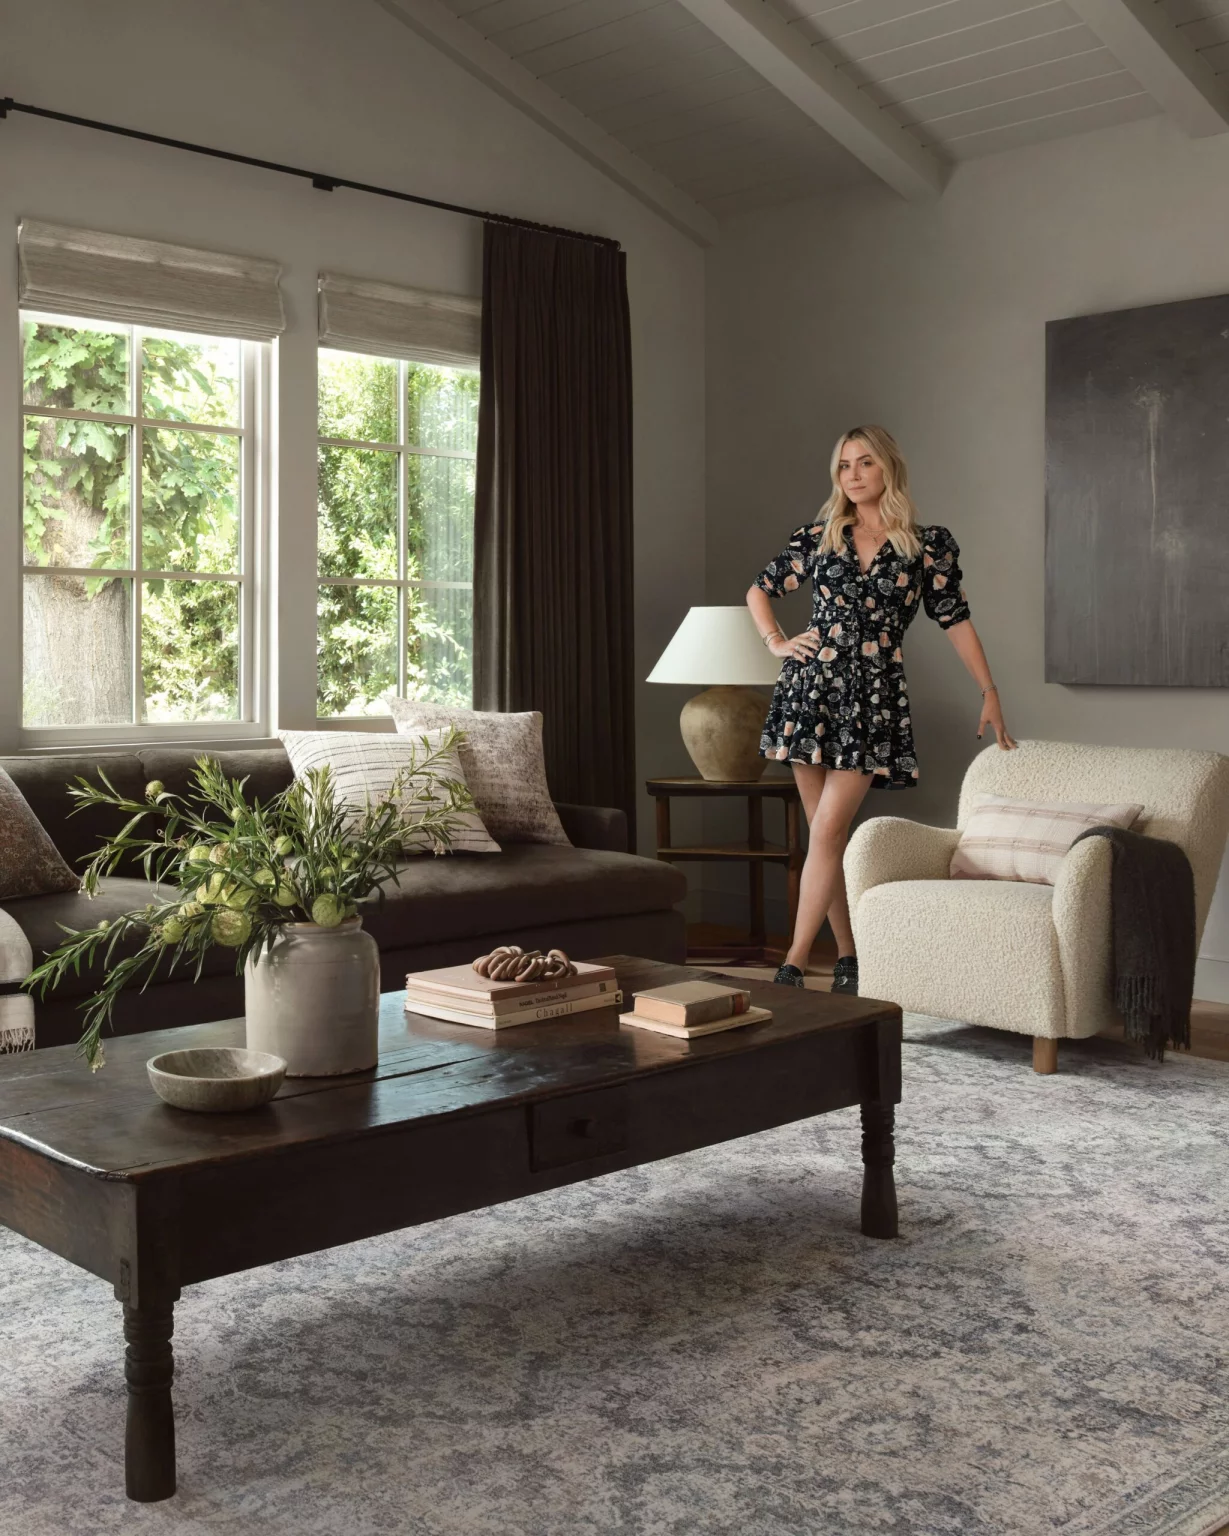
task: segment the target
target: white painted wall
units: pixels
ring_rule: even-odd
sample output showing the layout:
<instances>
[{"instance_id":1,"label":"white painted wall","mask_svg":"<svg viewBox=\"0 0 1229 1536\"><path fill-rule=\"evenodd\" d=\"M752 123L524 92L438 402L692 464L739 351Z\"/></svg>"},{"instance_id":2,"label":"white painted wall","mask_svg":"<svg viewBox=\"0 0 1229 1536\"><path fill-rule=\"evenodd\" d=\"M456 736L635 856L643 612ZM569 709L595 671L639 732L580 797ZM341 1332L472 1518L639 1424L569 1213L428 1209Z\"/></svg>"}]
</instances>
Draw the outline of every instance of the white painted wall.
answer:
<instances>
[{"instance_id":1,"label":"white painted wall","mask_svg":"<svg viewBox=\"0 0 1229 1536\"><path fill-rule=\"evenodd\" d=\"M17 100L460 203L617 237L627 249L635 357L636 671L644 678L689 603L703 601L704 265L700 248L369 0L129 0L110 6L91 0L0 0L4 92ZM0 579L0 751L14 750L20 714L17 415L19 405L15 232L21 215L276 258L281 264L290 326L278 345L276 406L279 590L278 722L299 729L314 719L315 421L315 281L322 269L462 293L480 292L480 223L346 191L325 194L285 178L22 116L0 123L0 236L10 253L0 266L0 421ZM637 719L641 775L687 770L670 691L640 686Z\"/></svg>"},{"instance_id":2,"label":"white painted wall","mask_svg":"<svg viewBox=\"0 0 1229 1536\"><path fill-rule=\"evenodd\" d=\"M1225 292L1229 287L1229 135L1188 141L1161 118L961 165L940 201L918 206L871 191L765 212L729 226L709 262L709 458L708 603L738 602L752 577L827 494L830 447L841 430L862 420L883 422L898 437L909 459L916 497L926 518L950 525L960 543L971 608L1014 736L1229 751L1229 692L1217 690L1068 687L1043 682L1044 324L1050 319ZM896 814L953 826L960 778L975 751L980 694L942 633L921 616L910 631L906 652L921 773L917 792L870 794L864 814ZM1224 874L1203 942L1197 995L1229 1001L1229 881Z\"/></svg>"}]
</instances>

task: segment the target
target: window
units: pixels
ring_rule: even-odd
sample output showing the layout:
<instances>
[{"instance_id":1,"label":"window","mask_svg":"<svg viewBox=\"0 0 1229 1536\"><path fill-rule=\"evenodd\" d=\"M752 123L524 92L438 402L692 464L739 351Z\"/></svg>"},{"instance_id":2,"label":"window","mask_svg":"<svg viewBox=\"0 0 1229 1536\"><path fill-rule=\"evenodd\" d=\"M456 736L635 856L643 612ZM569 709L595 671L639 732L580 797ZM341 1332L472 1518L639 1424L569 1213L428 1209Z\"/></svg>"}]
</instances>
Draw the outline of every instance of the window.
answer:
<instances>
[{"instance_id":1,"label":"window","mask_svg":"<svg viewBox=\"0 0 1229 1536\"><path fill-rule=\"evenodd\" d=\"M132 727L178 727L213 722L254 723L261 713L257 696L257 419L265 393L268 346L256 342L23 311L23 717L26 728L100 737L132 734Z\"/></svg>"},{"instance_id":2,"label":"window","mask_svg":"<svg viewBox=\"0 0 1229 1536\"><path fill-rule=\"evenodd\" d=\"M468 707L472 699L473 562L473 502L479 376L477 371L322 348L319 354L318 715L326 717L386 714L385 698L399 693Z\"/></svg>"}]
</instances>

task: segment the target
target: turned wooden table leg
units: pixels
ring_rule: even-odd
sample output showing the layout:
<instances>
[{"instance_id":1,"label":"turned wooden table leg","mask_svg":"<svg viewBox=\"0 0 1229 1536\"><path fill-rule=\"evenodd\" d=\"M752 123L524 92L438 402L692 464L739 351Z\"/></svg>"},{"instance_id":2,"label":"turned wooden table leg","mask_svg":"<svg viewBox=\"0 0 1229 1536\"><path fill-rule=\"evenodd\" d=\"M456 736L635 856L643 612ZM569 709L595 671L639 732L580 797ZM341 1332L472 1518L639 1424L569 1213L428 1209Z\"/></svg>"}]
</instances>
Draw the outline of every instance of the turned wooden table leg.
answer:
<instances>
[{"instance_id":1,"label":"turned wooden table leg","mask_svg":"<svg viewBox=\"0 0 1229 1536\"><path fill-rule=\"evenodd\" d=\"M879 1238L894 1238L898 1236L898 1212L893 1170L894 1158L894 1105L870 1102L861 1104L862 1150L864 1173L861 1206L861 1230L864 1235Z\"/></svg>"},{"instance_id":2,"label":"turned wooden table leg","mask_svg":"<svg viewBox=\"0 0 1229 1536\"><path fill-rule=\"evenodd\" d=\"M173 1300L160 1304L136 1307L124 1305L124 1331L126 1342L125 1376L128 1388L125 1461L126 1491L130 1499L149 1503L171 1497L176 1491L175 1433L171 1389L173 1373Z\"/></svg>"}]
</instances>

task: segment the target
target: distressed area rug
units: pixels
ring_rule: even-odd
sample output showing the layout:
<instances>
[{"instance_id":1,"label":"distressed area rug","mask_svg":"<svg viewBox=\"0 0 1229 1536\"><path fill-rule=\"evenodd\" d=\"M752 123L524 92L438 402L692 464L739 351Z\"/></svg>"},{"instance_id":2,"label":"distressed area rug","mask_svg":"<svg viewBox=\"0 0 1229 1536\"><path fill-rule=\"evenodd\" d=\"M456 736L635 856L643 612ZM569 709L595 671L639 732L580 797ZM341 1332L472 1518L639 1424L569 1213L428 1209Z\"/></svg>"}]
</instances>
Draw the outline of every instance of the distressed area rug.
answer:
<instances>
[{"instance_id":1,"label":"distressed area rug","mask_svg":"<svg viewBox=\"0 0 1229 1536\"><path fill-rule=\"evenodd\" d=\"M689 1536L694 1533L830 1536L1203 1536L1229 1518L1229 1068L1175 1057L1159 1068L1097 1042L1065 1046L1058 1076L1032 1074L1028 1041L910 1016L897 1147L902 1240L880 1243L858 1235L859 1137L856 1113L838 1114L565 1190L188 1289L178 1307L176 1334L180 1493L166 1504L134 1506L122 1497L123 1392L119 1309L104 1285L10 1234L0 1233L0 1531L27 1536L137 1532L435 1536Z\"/></svg>"}]
</instances>

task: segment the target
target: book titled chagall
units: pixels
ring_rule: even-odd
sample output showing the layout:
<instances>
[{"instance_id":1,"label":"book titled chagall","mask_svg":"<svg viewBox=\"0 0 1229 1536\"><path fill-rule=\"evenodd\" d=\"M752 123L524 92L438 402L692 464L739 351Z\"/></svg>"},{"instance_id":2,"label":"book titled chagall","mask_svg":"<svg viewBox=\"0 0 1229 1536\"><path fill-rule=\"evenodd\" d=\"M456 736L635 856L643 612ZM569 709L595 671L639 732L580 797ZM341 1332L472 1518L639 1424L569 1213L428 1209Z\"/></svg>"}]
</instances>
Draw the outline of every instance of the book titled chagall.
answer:
<instances>
[{"instance_id":1,"label":"book titled chagall","mask_svg":"<svg viewBox=\"0 0 1229 1536\"><path fill-rule=\"evenodd\" d=\"M577 962L576 974L551 981L500 981L481 976L466 964L407 974L405 1007L408 1011L455 1022L495 1029L621 1005L622 996L613 967Z\"/></svg>"}]
</instances>

